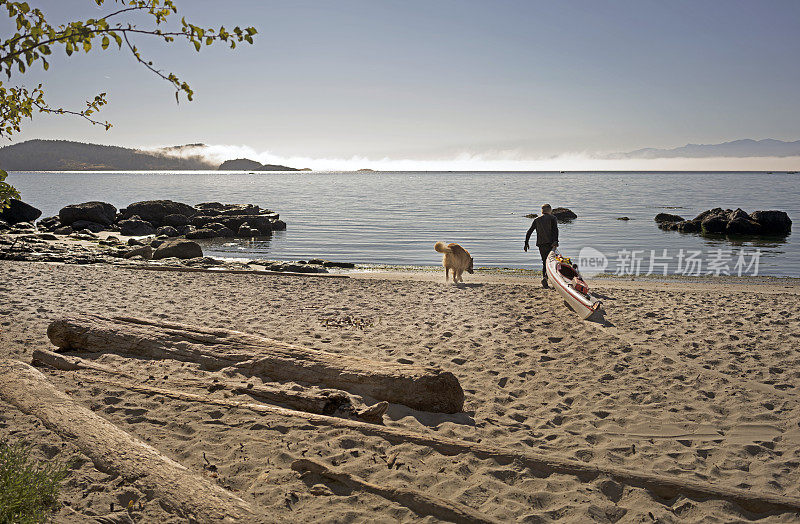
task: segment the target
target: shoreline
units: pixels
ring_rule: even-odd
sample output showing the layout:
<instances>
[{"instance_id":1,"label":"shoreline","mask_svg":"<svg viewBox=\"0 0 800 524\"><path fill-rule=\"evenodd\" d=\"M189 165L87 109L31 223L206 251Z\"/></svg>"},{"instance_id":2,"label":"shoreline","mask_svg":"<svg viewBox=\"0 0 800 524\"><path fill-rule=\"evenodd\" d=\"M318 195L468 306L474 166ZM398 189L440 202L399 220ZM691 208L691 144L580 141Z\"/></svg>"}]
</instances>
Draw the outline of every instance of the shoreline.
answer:
<instances>
[{"instance_id":1,"label":"shoreline","mask_svg":"<svg viewBox=\"0 0 800 524\"><path fill-rule=\"evenodd\" d=\"M313 274L346 275L358 278L390 278L398 280L437 280L435 275L443 271L441 264L421 265L397 265L381 263L340 263L336 261L325 267L325 272L311 273L291 271L293 267L314 265L307 262L316 259L300 260L285 260L223 256L211 257L205 256L200 259L165 259L161 261L144 260L140 257L124 258L121 254L151 242L153 237L124 236L112 231L102 231L95 234L54 235L46 233L17 233L0 235L0 256L0 260L26 260L31 262L130 265L162 268L167 266L184 267L190 266L211 271L229 270L242 271L268 271L272 269L266 262L279 267L276 272L290 274ZM800 276L742 275L708 275L692 276L676 274L660 275L619 275L608 273L602 273L585 279L590 284L636 282L653 285L672 283L714 285L800 286ZM467 275L467 282L526 282L538 285L542 275L541 270L535 269L492 266L476 267L474 275ZM70 248L76 248L80 261L62 260L62 256L48 257L54 252L70 251ZM1 241L4 235L7 240L4 248ZM131 240L139 242L133 245L128 244ZM288 269L281 269L281 265L288 265ZM110 244L109 238L117 240ZM17 247L17 242L22 242L22 246Z\"/></svg>"}]
</instances>

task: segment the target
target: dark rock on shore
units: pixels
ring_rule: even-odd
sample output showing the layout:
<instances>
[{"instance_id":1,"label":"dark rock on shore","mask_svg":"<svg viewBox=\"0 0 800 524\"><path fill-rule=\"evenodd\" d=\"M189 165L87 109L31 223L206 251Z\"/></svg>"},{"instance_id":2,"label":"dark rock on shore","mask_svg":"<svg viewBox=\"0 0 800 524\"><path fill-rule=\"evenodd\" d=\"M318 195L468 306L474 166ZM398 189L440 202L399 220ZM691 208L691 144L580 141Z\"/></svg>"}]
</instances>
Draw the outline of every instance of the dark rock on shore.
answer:
<instances>
[{"instance_id":1,"label":"dark rock on shore","mask_svg":"<svg viewBox=\"0 0 800 524\"><path fill-rule=\"evenodd\" d=\"M10 231L12 233L32 233L36 231L36 228L34 224L30 222L19 222L12 225Z\"/></svg>"},{"instance_id":2,"label":"dark rock on shore","mask_svg":"<svg viewBox=\"0 0 800 524\"><path fill-rule=\"evenodd\" d=\"M674 230L686 233L721 234L733 236L748 235L774 236L787 235L791 230L791 220L784 211L756 211L748 215L743 209L733 210L729 209L715 208L701 213L691 220L671 221L663 221L659 222L658 217L665 214L659 214L656 218L659 228L666 230Z\"/></svg>"},{"instance_id":3,"label":"dark rock on shore","mask_svg":"<svg viewBox=\"0 0 800 524\"><path fill-rule=\"evenodd\" d=\"M177 214L170 214L165 216L162 222L164 226L171 226L177 228L185 226L189 224L189 217L185 215Z\"/></svg>"},{"instance_id":4,"label":"dark rock on shore","mask_svg":"<svg viewBox=\"0 0 800 524\"><path fill-rule=\"evenodd\" d=\"M656 215L654 220L658 223L669 223L680 222L686 220L682 217L677 215L666 213L660 213Z\"/></svg>"},{"instance_id":5,"label":"dark rock on shore","mask_svg":"<svg viewBox=\"0 0 800 524\"><path fill-rule=\"evenodd\" d=\"M11 227L5 220L4 220L0 220L0 232L6 231L12 228Z\"/></svg>"},{"instance_id":6,"label":"dark rock on shore","mask_svg":"<svg viewBox=\"0 0 800 524\"><path fill-rule=\"evenodd\" d=\"M108 203L96 201L92 201L79 204L74 204L66 206L59 211L58 218L63 225L71 225L75 222L80 221L86 221L96 223L103 225L110 225L116 221L117 209L112 205Z\"/></svg>"},{"instance_id":7,"label":"dark rock on shore","mask_svg":"<svg viewBox=\"0 0 800 524\"><path fill-rule=\"evenodd\" d=\"M128 207L121 211L123 219L130 219L135 215L148 222L155 227L163 226L165 217L176 214L190 217L198 212L195 208L184 203L176 202L169 200L153 200L151 201L143 201L130 204Z\"/></svg>"},{"instance_id":8,"label":"dark rock on shore","mask_svg":"<svg viewBox=\"0 0 800 524\"><path fill-rule=\"evenodd\" d=\"M45 231L52 232L63 225L60 220L59 216L50 216L52 217L41 218L37 223L38 229Z\"/></svg>"},{"instance_id":9,"label":"dark rock on shore","mask_svg":"<svg viewBox=\"0 0 800 524\"><path fill-rule=\"evenodd\" d=\"M307 263L311 265L320 265L327 268L341 268L350 269L355 268L355 264L348 262L335 262L322 259L310 259Z\"/></svg>"},{"instance_id":10,"label":"dark rock on shore","mask_svg":"<svg viewBox=\"0 0 800 524\"><path fill-rule=\"evenodd\" d=\"M130 259L135 256L140 256L145 260L149 260L153 258L153 248L148 245L137 247L128 251L124 254L124 258Z\"/></svg>"},{"instance_id":11,"label":"dark rock on shore","mask_svg":"<svg viewBox=\"0 0 800 524\"><path fill-rule=\"evenodd\" d=\"M267 270L271 271L305 273L329 273L326 269L317 264L310 264L299 262L285 262L259 259L248 262L248 265L255 265L262 266Z\"/></svg>"},{"instance_id":12,"label":"dark rock on shore","mask_svg":"<svg viewBox=\"0 0 800 524\"><path fill-rule=\"evenodd\" d=\"M108 229L106 225L95 222L88 221L84 220L78 220L69 225L74 230L79 230L87 229L93 233L97 233Z\"/></svg>"},{"instance_id":13,"label":"dark rock on shore","mask_svg":"<svg viewBox=\"0 0 800 524\"><path fill-rule=\"evenodd\" d=\"M618 217L617 220L626 221L632 220L629 217L625 216L621 217Z\"/></svg>"},{"instance_id":14,"label":"dark rock on shore","mask_svg":"<svg viewBox=\"0 0 800 524\"><path fill-rule=\"evenodd\" d=\"M208 229L214 232L214 237L233 238L236 236L236 232L224 223L218 222L212 222L204 226L204 229Z\"/></svg>"},{"instance_id":15,"label":"dark rock on shore","mask_svg":"<svg viewBox=\"0 0 800 524\"><path fill-rule=\"evenodd\" d=\"M221 226L226 228L231 231L237 232L246 223L252 229L258 230L252 236L259 236L271 234L272 230L281 228L285 229L285 223L277 219L277 214L252 214L236 215L221 214L217 215L198 215L191 218L191 225L203 229L211 229L215 231L222 231Z\"/></svg>"},{"instance_id":16,"label":"dark rock on shore","mask_svg":"<svg viewBox=\"0 0 800 524\"><path fill-rule=\"evenodd\" d=\"M259 206L251 204L222 204L220 208L218 205L215 210L221 215L257 215L261 213L261 210Z\"/></svg>"},{"instance_id":17,"label":"dark rock on shore","mask_svg":"<svg viewBox=\"0 0 800 524\"><path fill-rule=\"evenodd\" d=\"M249 226L259 231L263 235L269 235L276 226L281 227L280 224L283 224L283 229L285 229L285 223L279 220L277 214L265 214L263 215L252 215L247 217L247 222Z\"/></svg>"},{"instance_id":18,"label":"dark rock on shore","mask_svg":"<svg viewBox=\"0 0 800 524\"><path fill-rule=\"evenodd\" d=\"M214 238L217 234L211 229L200 228L202 229L195 229L185 233L185 239L207 239Z\"/></svg>"},{"instance_id":19,"label":"dark rock on shore","mask_svg":"<svg viewBox=\"0 0 800 524\"><path fill-rule=\"evenodd\" d=\"M39 218L42 214L40 210L32 206L17 199L11 199L9 202L9 207L0 210L0 219L12 225L22 222L33 222Z\"/></svg>"},{"instance_id":20,"label":"dark rock on shore","mask_svg":"<svg viewBox=\"0 0 800 524\"><path fill-rule=\"evenodd\" d=\"M245 221L239 228L237 232L237 236L241 238L250 238L255 237L260 235L260 233L257 229L253 228Z\"/></svg>"},{"instance_id":21,"label":"dark rock on shore","mask_svg":"<svg viewBox=\"0 0 800 524\"><path fill-rule=\"evenodd\" d=\"M355 268L355 264L348 262L339 262L325 261L322 265L327 268L336 268L351 269Z\"/></svg>"},{"instance_id":22,"label":"dark rock on shore","mask_svg":"<svg viewBox=\"0 0 800 524\"><path fill-rule=\"evenodd\" d=\"M160 226L156 231L156 235L160 236L163 235L170 237L175 237L179 236L179 232L175 227L171 226Z\"/></svg>"},{"instance_id":23,"label":"dark rock on shore","mask_svg":"<svg viewBox=\"0 0 800 524\"><path fill-rule=\"evenodd\" d=\"M219 266L225 263L221 261L210 257L202 256L204 257L200 257L189 259L183 259L183 265L194 267L198 267L207 268Z\"/></svg>"},{"instance_id":24,"label":"dark rock on shore","mask_svg":"<svg viewBox=\"0 0 800 524\"><path fill-rule=\"evenodd\" d=\"M119 221L117 225L120 227L121 234L125 236L143 236L155 234L155 229L151 223L141 219L138 215L134 215L130 218Z\"/></svg>"},{"instance_id":25,"label":"dark rock on shore","mask_svg":"<svg viewBox=\"0 0 800 524\"><path fill-rule=\"evenodd\" d=\"M172 257L183 259L202 257L203 255L201 246L195 242L187 240L169 240L160 245L153 254L153 259L156 260Z\"/></svg>"}]
</instances>

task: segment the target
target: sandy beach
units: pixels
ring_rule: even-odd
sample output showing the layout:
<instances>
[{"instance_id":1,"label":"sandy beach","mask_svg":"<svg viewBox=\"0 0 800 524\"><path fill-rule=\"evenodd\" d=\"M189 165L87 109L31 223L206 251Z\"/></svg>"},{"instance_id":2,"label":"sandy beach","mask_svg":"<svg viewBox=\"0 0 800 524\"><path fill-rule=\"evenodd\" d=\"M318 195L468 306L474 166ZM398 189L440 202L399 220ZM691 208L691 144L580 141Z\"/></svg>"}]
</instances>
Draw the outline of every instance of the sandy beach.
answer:
<instances>
[{"instance_id":1,"label":"sandy beach","mask_svg":"<svg viewBox=\"0 0 800 524\"><path fill-rule=\"evenodd\" d=\"M134 270L122 267L3 262L0 266L0 356L29 362L35 349L54 349L45 334L50 321L72 314L127 315L242 331L316 349L377 360L437 366L456 374L465 392L465 412L451 415L418 411L393 403L384 418L386 426L603 466L612 466L767 494L793 496L800 487L800 407L797 394L800 286L795 280L670 282L600 279L590 283L605 302L605 323L583 322L567 310L554 291L540 289L537 279L469 274L465 286L446 285L440 272L355 274L347 278L329 278ZM392 442L345 428L321 427L299 420L138 393L92 381L100 372L41 369L59 390L196 473L251 502L266 521L339 522L438 521L383 498L313 474L300 475L289 467L295 459L312 457L376 484L407 487L467 506L496 521L724 522L760 518L765 522L787 522L799 519L799 513L754 514L728 501L670 497L600 475L591 478L539 472L515 462L505 463L467 453L449 456L422 445ZM127 479L103 474L73 445L9 404L0 404L0 438L32 442L37 457L58 460L78 457L65 484L55 522L83 522L90 517L127 513L136 522L179 522L183 520ZM109 352L92 358L154 386L171 387L215 398L253 401L249 396L188 386L190 379L261 381L202 371L192 363L130 359Z\"/></svg>"}]
</instances>

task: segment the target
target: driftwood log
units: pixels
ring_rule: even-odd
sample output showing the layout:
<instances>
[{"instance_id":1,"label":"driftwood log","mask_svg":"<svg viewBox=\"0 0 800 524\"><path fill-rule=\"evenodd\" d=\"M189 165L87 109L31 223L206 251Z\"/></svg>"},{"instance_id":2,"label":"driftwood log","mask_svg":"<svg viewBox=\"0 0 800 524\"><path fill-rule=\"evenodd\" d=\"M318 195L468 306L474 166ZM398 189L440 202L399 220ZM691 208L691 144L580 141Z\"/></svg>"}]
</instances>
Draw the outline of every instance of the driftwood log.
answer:
<instances>
[{"instance_id":1,"label":"driftwood log","mask_svg":"<svg viewBox=\"0 0 800 524\"><path fill-rule=\"evenodd\" d=\"M261 399L268 402L283 404L291 408L313 413L351 418L374 424L380 424L389 406L388 402L384 401L360 409L355 407L350 396L343 392L335 391L323 391L318 394L312 394L301 392L278 390L261 386L245 387L232 387L234 393L249 395L257 399Z\"/></svg>"},{"instance_id":2,"label":"driftwood log","mask_svg":"<svg viewBox=\"0 0 800 524\"><path fill-rule=\"evenodd\" d=\"M52 344L63 350L79 350L93 352L115 352L134 356L195 362L210 371L231 367L246 375L267 377L273 380L289 380L336 388L425 411L455 413L463 410L464 394L457 378L451 373L437 368L376 361L347 355L309 349L257 336L224 329L213 329L124 317L79 316L60 319L51 323L47 332Z\"/></svg>"},{"instance_id":3,"label":"driftwood log","mask_svg":"<svg viewBox=\"0 0 800 524\"><path fill-rule=\"evenodd\" d=\"M778 512L800 513L800 498L728 487L678 477L622 468L611 465L594 465L565 458L557 455L537 454L411 431L322 415L314 414L272 406L222 399L213 399L191 394L137 384L129 384L91 377L87 380L107 384L150 395L159 395L184 401L195 401L250 410L258 413L305 421L313 425L352 429L365 435L380 437L393 444L408 443L429 447L444 455L453 456L467 452L480 458L491 459L503 464L517 463L543 474L562 474L573 475L583 479L591 479L603 475L609 476L624 484L644 488L665 499L671 499L681 494L697 500L717 499L737 504L748 511L757 513Z\"/></svg>"},{"instance_id":4,"label":"driftwood log","mask_svg":"<svg viewBox=\"0 0 800 524\"><path fill-rule=\"evenodd\" d=\"M290 391L263 386L245 385L232 385L215 383L224 389L228 389L239 394L245 394L271 402L281 404L293 409L314 413L352 418L372 423L382 423L382 418L388 408L388 403L384 401L368 407L357 408L348 394L341 391L330 390L313 393L302 391ZM32 357L34 365L39 364L64 371L90 370L133 379L137 377L102 364L95 363L77 356L61 354L39 349L33 351ZM207 388L207 384L197 380L184 381L179 384Z\"/></svg>"},{"instance_id":5,"label":"driftwood log","mask_svg":"<svg viewBox=\"0 0 800 524\"><path fill-rule=\"evenodd\" d=\"M100 471L133 479L143 488L154 493L165 504L187 520L202 523L233 522L258 522L257 515L247 502L198 475L74 401L54 387L42 373L27 364L13 360L0 361L0 399L13 405L25 413L39 418L46 427L78 446L93 462Z\"/></svg>"},{"instance_id":6,"label":"driftwood log","mask_svg":"<svg viewBox=\"0 0 800 524\"><path fill-rule=\"evenodd\" d=\"M351 488L377 495L389 500L403 505L421 516L432 516L438 519L453 522L469 524L493 524L500 521L492 519L465 505L425 494L417 490L407 488L383 486L371 483L363 479L317 461L308 459L298 459L292 463L291 468L301 473L307 471L343 483Z\"/></svg>"}]
</instances>

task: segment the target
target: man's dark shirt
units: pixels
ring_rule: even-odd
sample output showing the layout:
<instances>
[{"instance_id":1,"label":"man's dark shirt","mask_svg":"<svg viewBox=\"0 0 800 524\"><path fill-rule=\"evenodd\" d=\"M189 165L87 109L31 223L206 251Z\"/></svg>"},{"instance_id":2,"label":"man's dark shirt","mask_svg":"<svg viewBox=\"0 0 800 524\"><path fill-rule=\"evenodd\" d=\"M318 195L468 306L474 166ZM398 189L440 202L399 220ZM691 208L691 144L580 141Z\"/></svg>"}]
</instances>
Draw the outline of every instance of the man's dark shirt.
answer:
<instances>
[{"instance_id":1,"label":"man's dark shirt","mask_svg":"<svg viewBox=\"0 0 800 524\"><path fill-rule=\"evenodd\" d=\"M558 230L557 219L551 214L543 214L535 219L527 232L525 241L526 246L529 242L530 237L535 228L537 235L536 245L539 246L546 244L558 243Z\"/></svg>"}]
</instances>

